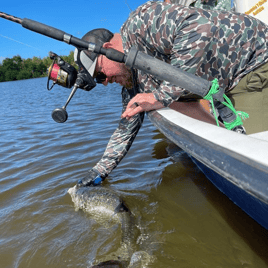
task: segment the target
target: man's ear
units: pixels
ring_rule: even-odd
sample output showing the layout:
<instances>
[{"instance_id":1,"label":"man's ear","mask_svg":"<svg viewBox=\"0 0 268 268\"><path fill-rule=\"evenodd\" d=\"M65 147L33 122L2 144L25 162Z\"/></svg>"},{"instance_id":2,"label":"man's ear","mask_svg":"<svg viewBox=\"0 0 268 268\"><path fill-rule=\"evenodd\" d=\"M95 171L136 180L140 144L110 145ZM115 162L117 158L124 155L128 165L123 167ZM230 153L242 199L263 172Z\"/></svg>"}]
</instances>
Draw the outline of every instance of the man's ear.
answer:
<instances>
[{"instance_id":1,"label":"man's ear","mask_svg":"<svg viewBox=\"0 0 268 268\"><path fill-rule=\"evenodd\" d=\"M112 43L108 42L107 42L103 44L103 48L109 49L107 48L113 48L113 47Z\"/></svg>"}]
</instances>

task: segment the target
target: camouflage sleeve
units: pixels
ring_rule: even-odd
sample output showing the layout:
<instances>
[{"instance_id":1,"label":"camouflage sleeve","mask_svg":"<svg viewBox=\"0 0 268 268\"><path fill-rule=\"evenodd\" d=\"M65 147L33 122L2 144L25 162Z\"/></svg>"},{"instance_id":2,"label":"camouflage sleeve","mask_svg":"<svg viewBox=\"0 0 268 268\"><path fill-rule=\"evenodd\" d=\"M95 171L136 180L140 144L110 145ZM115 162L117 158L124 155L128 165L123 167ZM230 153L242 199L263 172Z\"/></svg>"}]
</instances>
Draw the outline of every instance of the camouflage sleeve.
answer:
<instances>
[{"instance_id":1,"label":"camouflage sleeve","mask_svg":"<svg viewBox=\"0 0 268 268\"><path fill-rule=\"evenodd\" d=\"M100 161L92 168L99 172L102 177L107 177L110 173L120 162L124 157L130 148L142 124L144 117L144 113L135 115L129 120L125 119L121 119L118 127L113 134L110 139L107 146L105 151ZM134 90L128 90L124 87L122 90L123 113L125 110L129 101L135 95Z\"/></svg>"},{"instance_id":2,"label":"camouflage sleeve","mask_svg":"<svg viewBox=\"0 0 268 268\"><path fill-rule=\"evenodd\" d=\"M158 89L152 90L153 94L157 101L161 102L165 107L167 107L173 102L178 100L180 96L184 95L184 89L170 84L169 82L163 81Z\"/></svg>"},{"instance_id":3,"label":"camouflage sleeve","mask_svg":"<svg viewBox=\"0 0 268 268\"><path fill-rule=\"evenodd\" d=\"M150 75L143 73L140 71L138 71L139 75L137 76L139 77L140 91L146 93L153 93L156 100L160 102L166 107L170 105L173 102L179 99L179 97L183 94L184 90L182 88L171 85L169 82L158 80L154 77Z\"/></svg>"}]
</instances>

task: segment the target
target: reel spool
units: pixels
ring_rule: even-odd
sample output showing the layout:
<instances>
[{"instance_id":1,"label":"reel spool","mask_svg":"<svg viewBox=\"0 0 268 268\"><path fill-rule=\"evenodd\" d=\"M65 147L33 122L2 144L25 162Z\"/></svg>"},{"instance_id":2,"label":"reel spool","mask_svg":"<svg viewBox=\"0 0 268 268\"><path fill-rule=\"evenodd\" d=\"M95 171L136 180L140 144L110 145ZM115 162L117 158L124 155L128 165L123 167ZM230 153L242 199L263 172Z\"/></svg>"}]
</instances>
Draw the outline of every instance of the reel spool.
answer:
<instances>
[{"instance_id":1,"label":"reel spool","mask_svg":"<svg viewBox=\"0 0 268 268\"><path fill-rule=\"evenodd\" d=\"M49 90L51 90L55 84L68 88L71 88L75 83L77 76L77 70L71 65L66 62L60 57L56 54L52 52L48 52L51 59L53 59L53 63L51 65L48 69L48 73L47 88ZM50 80L54 81L51 87L49 87L49 80Z\"/></svg>"}]
</instances>

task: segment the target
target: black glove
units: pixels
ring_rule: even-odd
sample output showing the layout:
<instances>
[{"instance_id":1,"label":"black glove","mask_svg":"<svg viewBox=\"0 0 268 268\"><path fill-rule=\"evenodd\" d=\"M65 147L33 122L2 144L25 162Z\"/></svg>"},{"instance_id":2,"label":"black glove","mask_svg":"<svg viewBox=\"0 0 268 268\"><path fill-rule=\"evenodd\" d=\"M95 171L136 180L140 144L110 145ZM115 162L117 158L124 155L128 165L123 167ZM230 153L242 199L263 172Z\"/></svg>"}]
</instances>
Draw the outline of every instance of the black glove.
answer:
<instances>
[{"instance_id":1,"label":"black glove","mask_svg":"<svg viewBox=\"0 0 268 268\"><path fill-rule=\"evenodd\" d=\"M101 184L104 179L104 178L101 177L99 173L98 173L92 169L91 169L84 178L78 181L77 183L77 187L90 186L95 186Z\"/></svg>"}]
</instances>

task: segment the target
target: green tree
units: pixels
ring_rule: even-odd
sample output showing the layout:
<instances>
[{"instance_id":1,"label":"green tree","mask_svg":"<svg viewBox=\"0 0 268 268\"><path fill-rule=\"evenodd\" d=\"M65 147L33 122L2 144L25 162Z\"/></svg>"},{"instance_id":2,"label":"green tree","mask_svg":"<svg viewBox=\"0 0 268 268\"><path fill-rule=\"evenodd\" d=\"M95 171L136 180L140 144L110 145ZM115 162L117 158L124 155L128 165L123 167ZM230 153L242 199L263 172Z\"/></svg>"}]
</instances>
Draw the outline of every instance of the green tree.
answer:
<instances>
[{"instance_id":1,"label":"green tree","mask_svg":"<svg viewBox=\"0 0 268 268\"><path fill-rule=\"evenodd\" d=\"M3 68L0 64L0 82L4 82L5 81Z\"/></svg>"},{"instance_id":2,"label":"green tree","mask_svg":"<svg viewBox=\"0 0 268 268\"><path fill-rule=\"evenodd\" d=\"M15 55L12 59L8 58L4 59L3 61L2 68L4 75L4 80L7 81L12 81L16 80L16 77L18 73L19 72L21 67L22 61L21 57L18 54L16 57Z\"/></svg>"},{"instance_id":3,"label":"green tree","mask_svg":"<svg viewBox=\"0 0 268 268\"><path fill-rule=\"evenodd\" d=\"M53 60L52 60L48 57L44 57L46 58L42 58L44 59L42 60L44 64L47 68L52 64Z\"/></svg>"}]
</instances>

